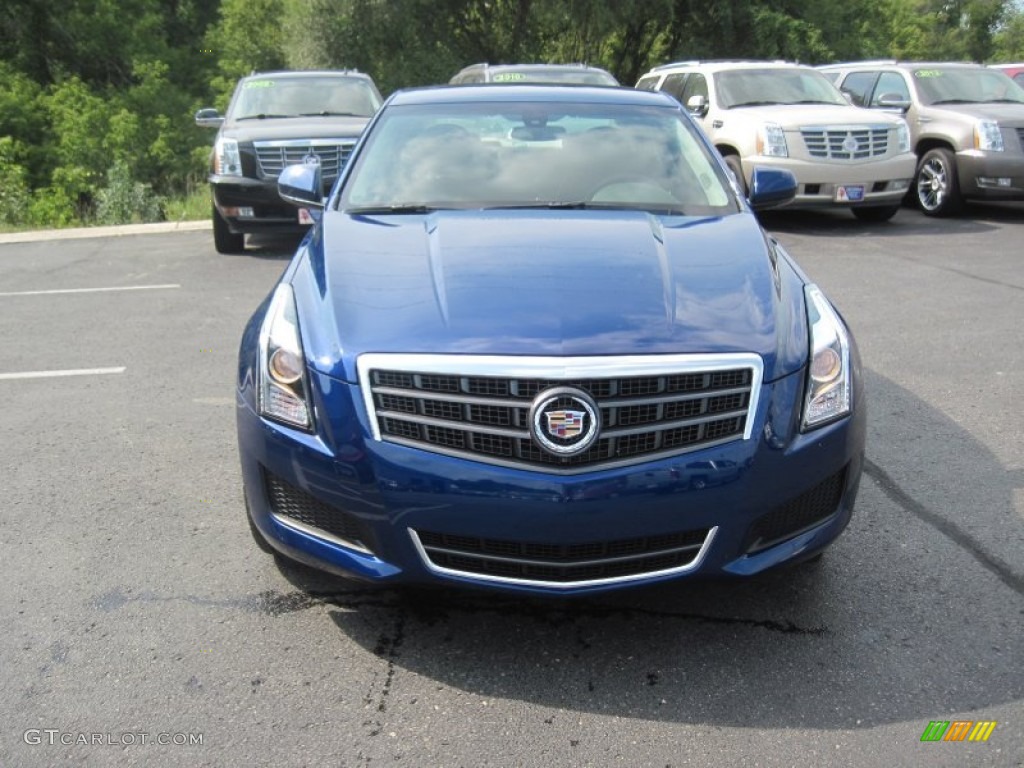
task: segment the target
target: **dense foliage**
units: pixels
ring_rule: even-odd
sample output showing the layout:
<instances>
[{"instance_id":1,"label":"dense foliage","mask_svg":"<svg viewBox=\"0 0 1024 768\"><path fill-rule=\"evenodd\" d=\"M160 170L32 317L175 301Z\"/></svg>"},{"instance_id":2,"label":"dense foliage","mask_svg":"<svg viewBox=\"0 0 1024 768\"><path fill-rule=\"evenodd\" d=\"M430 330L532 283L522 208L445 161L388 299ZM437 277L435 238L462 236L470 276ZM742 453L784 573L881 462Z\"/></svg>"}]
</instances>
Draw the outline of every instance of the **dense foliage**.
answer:
<instances>
[{"instance_id":1,"label":"dense foliage","mask_svg":"<svg viewBox=\"0 0 1024 768\"><path fill-rule=\"evenodd\" d=\"M649 66L671 60L699 58L783 58L811 63L881 57L985 61L1024 61L1024 5L1015 0L683 0L184 0L7 0L0 14L0 226L60 226L79 223L159 219L163 201L202 189L211 134L193 125L193 111L211 104L223 109L237 78L253 70L285 68L356 68L371 73L384 93L405 86L444 82L462 66L481 61L584 61L610 69L624 84L632 84Z\"/></svg>"}]
</instances>

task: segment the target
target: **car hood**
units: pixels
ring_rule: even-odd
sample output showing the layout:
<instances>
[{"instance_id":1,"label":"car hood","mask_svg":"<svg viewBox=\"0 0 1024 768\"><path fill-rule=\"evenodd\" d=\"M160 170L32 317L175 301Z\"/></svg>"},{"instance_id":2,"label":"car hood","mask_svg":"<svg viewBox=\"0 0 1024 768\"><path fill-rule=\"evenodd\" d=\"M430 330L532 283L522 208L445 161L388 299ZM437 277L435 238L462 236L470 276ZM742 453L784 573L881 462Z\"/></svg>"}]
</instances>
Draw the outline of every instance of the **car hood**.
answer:
<instances>
[{"instance_id":1,"label":"car hood","mask_svg":"<svg viewBox=\"0 0 1024 768\"><path fill-rule=\"evenodd\" d=\"M941 110L945 112L956 113L963 116L965 122L970 122L977 118L1002 121L1012 125L1024 126L1024 104L990 103L970 103L966 104L940 104L923 108L927 111Z\"/></svg>"},{"instance_id":2,"label":"car hood","mask_svg":"<svg viewBox=\"0 0 1024 768\"><path fill-rule=\"evenodd\" d=\"M660 217L639 211L444 211L426 215L355 216L330 211L306 243L306 254L292 274L307 360L315 369L354 382L356 357L365 352L564 356L755 352L764 359L766 381L795 371L804 364L808 348L802 281L782 249L766 237L750 212L718 218Z\"/></svg>"},{"instance_id":3,"label":"car hood","mask_svg":"<svg viewBox=\"0 0 1024 768\"><path fill-rule=\"evenodd\" d=\"M361 117L302 117L303 118L256 119L227 123L221 129L221 136L242 141L256 141L325 138L357 138L371 118Z\"/></svg>"},{"instance_id":4,"label":"car hood","mask_svg":"<svg viewBox=\"0 0 1024 768\"><path fill-rule=\"evenodd\" d=\"M741 107L722 111L720 119L727 122L730 118L745 121L759 120L778 123L786 130L795 130L807 126L815 126L899 123L899 118L888 113L859 107L852 105L833 105L815 104L813 105L775 105L755 107Z\"/></svg>"}]
</instances>

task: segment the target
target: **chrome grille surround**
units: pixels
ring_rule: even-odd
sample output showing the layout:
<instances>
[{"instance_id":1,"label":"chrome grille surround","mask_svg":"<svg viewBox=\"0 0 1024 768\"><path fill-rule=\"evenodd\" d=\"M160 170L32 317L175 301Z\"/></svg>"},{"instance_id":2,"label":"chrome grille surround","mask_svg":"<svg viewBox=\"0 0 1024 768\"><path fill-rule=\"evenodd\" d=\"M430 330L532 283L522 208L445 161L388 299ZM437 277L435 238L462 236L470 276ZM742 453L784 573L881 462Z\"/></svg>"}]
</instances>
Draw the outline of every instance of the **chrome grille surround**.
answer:
<instances>
[{"instance_id":1,"label":"chrome grille surround","mask_svg":"<svg viewBox=\"0 0 1024 768\"><path fill-rule=\"evenodd\" d=\"M718 531L717 525L702 532L691 532L615 542L574 545L545 545L457 536L451 537L435 534L422 534L411 528L407 529L415 547L426 568L436 574L502 584L568 589L616 584L693 572L700 567ZM573 579L572 574L582 574L622 568L624 575ZM635 543L641 544L633 554L610 554L616 544L625 552ZM443 546L446 542L437 540L448 538L456 540L455 548ZM594 553L591 559L583 559L587 549ZM554 579L540 578L548 572ZM506 555L494 554L507 549ZM523 575L506 575L515 571ZM437 559L449 565L438 564ZM675 564L665 567L667 561Z\"/></svg>"},{"instance_id":2,"label":"chrome grille surround","mask_svg":"<svg viewBox=\"0 0 1024 768\"><path fill-rule=\"evenodd\" d=\"M323 175L330 178L336 177L343 168L355 145L357 139L326 138L324 139L310 139L255 141L253 145L261 174L268 178L276 178L286 166L301 163L311 152L319 158Z\"/></svg>"},{"instance_id":3,"label":"chrome grille surround","mask_svg":"<svg viewBox=\"0 0 1024 768\"><path fill-rule=\"evenodd\" d=\"M369 354L357 358L358 377L374 439L490 464L556 474L573 474L651 461L751 437L763 375L763 359L752 353L594 357L555 357ZM580 455L561 458L548 454L531 438L527 417L534 398L547 389L564 385L579 387L596 400L601 416L601 431L593 445Z\"/></svg>"},{"instance_id":4,"label":"chrome grille surround","mask_svg":"<svg viewBox=\"0 0 1024 768\"><path fill-rule=\"evenodd\" d=\"M841 161L856 161L885 156L889 148L890 125L838 125L827 126L801 127L800 132L809 155L814 158ZM856 144L855 148L851 144L844 146L851 138Z\"/></svg>"}]
</instances>

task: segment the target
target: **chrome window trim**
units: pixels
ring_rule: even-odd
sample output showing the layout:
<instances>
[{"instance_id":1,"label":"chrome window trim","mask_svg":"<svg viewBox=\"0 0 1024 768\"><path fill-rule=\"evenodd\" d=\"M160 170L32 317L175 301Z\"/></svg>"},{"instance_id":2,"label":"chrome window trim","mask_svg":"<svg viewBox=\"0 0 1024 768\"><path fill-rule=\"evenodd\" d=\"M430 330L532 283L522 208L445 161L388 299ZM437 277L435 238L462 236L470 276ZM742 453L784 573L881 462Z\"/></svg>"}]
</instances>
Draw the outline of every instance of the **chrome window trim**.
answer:
<instances>
[{"instance_id":1,"label":"chrome window trim","mask_svg":"<svg viewBox=\"0 0 1024 768\"><path fill-rule=\"evenodd\" d=\"M567 582L555 582L488 575L450 569L432 563L415 530L411 528L407 528L413 544L426 568L434 574L476 581L511 585L541 587L562 590L627 583L674 575L681 575L699 569L718 531L718 525L710 529L700 549L690 562L681 566L622 577L615 577Z\"/></svg>"},{"instance_id":2,"label":"chrome window trim","mask_svg":"<svg viewBox=\"0 0 1024 768\"><path fill-rule=\"evenodd\" d=\"M382 441L370 378L373 369L427 374L556 380L601 379L621 377L655 376L713 372L748 366L752 372L746 422L742 440L751 438L763 380L764 363L759 355L752 353L561 357L557 356L526 356L378 353L364 353L357 358L357 373L372 436L375 441Z\"/></svg>"}]
</instances>

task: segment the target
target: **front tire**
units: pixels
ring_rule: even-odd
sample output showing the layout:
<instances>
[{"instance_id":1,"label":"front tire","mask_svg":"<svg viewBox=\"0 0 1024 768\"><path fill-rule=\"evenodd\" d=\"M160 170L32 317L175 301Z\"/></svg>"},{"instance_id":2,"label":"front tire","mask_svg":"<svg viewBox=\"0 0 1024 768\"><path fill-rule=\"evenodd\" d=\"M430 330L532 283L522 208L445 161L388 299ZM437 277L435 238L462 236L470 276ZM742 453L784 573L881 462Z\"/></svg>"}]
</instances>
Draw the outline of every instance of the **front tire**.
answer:
<instances>
[{"instance_id":1,"label":"front tire","mask_svg":"<svg viewBox=\"0 0 1024 768\"><path fill-rule=\"evenodd\" d=\"M852 211L855 217L862 221L879 223L889 221L898 211L900 207L899 205L886 206L854 207Z\"/></svg>"},{"instance_id":2,"label":"front tire","mask_svg":"<svg viewBox=\"0 0 1024 768\"><path fill-rule=\"evenodd\" d=\"M955 155L949 150L944 148L936 148L925 153L920 160L915 177L914 185L916 202L925 215L939 217L954 215L962 209L963 201L960 191Z\"/></svg>"},{"instance_id":3,"label":"front tire","mask_svg":"<svg viewBox=\"0 0 1024 768\"><path fill-rule=\"evenodd\" d=\"M744 198L749 197L749 190L744 177L742 166L739 156L730 154L723 157L725 163L735 176L741 193Z\"/></svg>"},{"instance_id":4,"label":"front tire","mask_svg":"<svg viewBox=\"0 0 1024 768\"><path fill-rule=\"evenodd\" d=\"M245 251L244 234L236 234L231 232L226 221L219 213L215 205L212 206L212 219L215 249L222 254L239 254Z\"/></svg>"}]
</instances>

